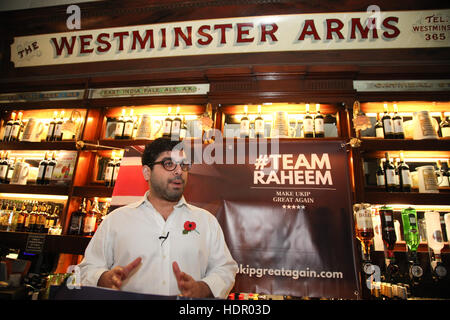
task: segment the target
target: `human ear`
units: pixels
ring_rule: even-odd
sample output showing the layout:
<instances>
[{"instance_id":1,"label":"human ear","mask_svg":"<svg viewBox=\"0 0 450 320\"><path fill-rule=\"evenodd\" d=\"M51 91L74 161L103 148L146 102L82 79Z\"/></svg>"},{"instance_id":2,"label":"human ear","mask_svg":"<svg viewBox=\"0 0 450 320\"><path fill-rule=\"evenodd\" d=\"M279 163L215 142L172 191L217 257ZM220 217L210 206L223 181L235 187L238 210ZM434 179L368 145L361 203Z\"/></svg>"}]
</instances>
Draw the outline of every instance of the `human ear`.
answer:
<instances>
[{"instance_id":1,"label":"human ear","mask_svg":"<svg viewBox=\"0 0 450 320\"><path fill-rule=\"evenodd\" d=\"M151 173L151 169L146 165L145 164L142 168L142 169L144 180L149 181L150 179Z\"/></svg>"}]
</instances>

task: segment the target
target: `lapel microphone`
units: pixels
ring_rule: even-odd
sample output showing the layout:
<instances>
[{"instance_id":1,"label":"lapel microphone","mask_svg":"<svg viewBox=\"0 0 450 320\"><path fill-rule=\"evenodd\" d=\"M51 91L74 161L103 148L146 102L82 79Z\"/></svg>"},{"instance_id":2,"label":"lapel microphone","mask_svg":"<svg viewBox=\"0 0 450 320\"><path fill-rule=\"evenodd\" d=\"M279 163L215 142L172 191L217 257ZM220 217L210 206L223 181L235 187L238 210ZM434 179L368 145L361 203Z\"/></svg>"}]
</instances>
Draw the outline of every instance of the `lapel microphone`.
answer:
<instances>
[{"instance_id":1,"label":"lapel microphone","mask_svg":"<svg viewBox=\"0 0 450 320\"><path fill-rule=\"evenodd\" d=\"M162 245L167 238L168 238L169 234L169 232L166 232L168 233L164 236L159 236L158 240L159 238L159 240L163 240L161 243L161 247Z\"/></svg>"}]
</instances>

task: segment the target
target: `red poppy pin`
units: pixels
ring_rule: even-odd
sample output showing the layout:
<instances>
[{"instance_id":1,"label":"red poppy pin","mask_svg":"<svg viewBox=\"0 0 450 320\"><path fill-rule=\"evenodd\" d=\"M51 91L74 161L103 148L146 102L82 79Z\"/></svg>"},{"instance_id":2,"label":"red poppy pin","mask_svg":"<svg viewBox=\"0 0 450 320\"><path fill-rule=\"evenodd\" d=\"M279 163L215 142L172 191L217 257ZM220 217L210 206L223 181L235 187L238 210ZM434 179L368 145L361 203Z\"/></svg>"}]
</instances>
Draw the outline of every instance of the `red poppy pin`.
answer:
<instances>
[{"instance_id":1,"label":"red poppy pin","mask_svg":"<svg viewBox=\"0 0 450 320\"><path fill-rule=\"evenodd\" d=\"M198 233L199 235L199 233L196 229L196 223L192 221L186 221L184 224L184 229L182 233L184 234L188 234L190 231L194 231Z\"/></svg>"}]
</instances>

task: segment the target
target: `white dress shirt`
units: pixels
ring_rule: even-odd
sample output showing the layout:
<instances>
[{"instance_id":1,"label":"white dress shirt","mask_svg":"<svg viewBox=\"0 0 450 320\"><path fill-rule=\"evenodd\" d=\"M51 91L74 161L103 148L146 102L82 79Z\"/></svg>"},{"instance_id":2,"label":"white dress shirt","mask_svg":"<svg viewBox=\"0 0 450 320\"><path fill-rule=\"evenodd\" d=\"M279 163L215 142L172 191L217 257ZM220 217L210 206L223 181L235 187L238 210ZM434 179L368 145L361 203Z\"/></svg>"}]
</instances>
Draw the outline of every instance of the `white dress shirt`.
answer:
<instances>
[{"instance_id":1,"label":"white dress shirt","mask_svg":"<svg viewBox=\"0 0 450 320\"><path fill-rule=\"evenodd\" d=\"M189 204L182 197L166 221L161 216L147 199L148 191L146 195L138 202L114 210L106 217L94 235L86 249L84 257L79 265L81 272L81 284L88 286L97 286L98 280L102 273L117 266L125 266L137 258L141 256L142 262L123 283L121 290L148 294L169 295L176 295L180 294L172 267L172 262L177 261L181 271L187 273L197 281L204 281L209 287L216 298L226 298L233 285L238 268L225 242L223 232L216 218L207 211ZM186 221L195 222L196 229L182 233ZM158 239L168 234L167 239Z\"/></svg>"}]
</instances>

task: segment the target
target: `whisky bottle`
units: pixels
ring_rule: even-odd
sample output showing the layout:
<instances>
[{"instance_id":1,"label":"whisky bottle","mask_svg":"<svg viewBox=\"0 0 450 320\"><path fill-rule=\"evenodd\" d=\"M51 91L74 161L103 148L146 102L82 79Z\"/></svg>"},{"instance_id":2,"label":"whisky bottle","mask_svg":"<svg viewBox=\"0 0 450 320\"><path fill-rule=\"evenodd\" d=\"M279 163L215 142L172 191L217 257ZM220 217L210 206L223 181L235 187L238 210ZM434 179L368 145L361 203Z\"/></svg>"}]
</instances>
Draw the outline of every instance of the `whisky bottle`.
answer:
<instances>
[{"instance_id":1,"label":"whisky bottle","mask_svg":"<svg viewBox=\"0 0 450 320\"><path fill-rule=\"evenodd\" d=\"M94 233L96 229L96 224L98 211L98 202L97 198L94 198L94 200L91 204L90 208L86 212L84 216L83 236L92 236ZM97 203L97 207L95 207L96 205Z\"/></svg>"},{"instance_id":2,"label":"whisky bottle","mask_svg":"<svg viewBox=\"0 0 450 320\"><path fill-rule=\"evenodd\" d=\"M426 234L428 246L430 253L430 262L433 272L433 276L439 279L444 278L448 272L442 263L441 252L444 246L442 231L441 229L440 216L439 212L431 211L426 211L424 214L426 229Z\"/></svg>"},{"instance_id":3,"label":"whisky bottle","mask_svg":"<svg viewBox=\"0 0 450 320\"><path fill-rule=\"evenodd\" d=\"M393 122L391 117L388 112L388 108L387 104L384 104L384 113L382 119L384 139L393 139L394 137L394 133Z\"/></svg>"},{"instance_id":4,"label":"whisky bottle","mask_svg":"<svg viewBox=\"0 0 450 320\"><path fill-rule=\"evenodd\" d=\"M385 175L385 188L387 192L394 192L395 190L396 183L395 178L395 168L391 162L389 158L389 156L388 152L385 152L385 165L384 169Z\"/></svg>"},{"instance_id":5,"label":"whisky bottle","mask_svg":"<svg viewBox=\"0 0 450 320\"><path fill-rule=\"evenodd\" d=\"M115 167L113 158L110 158L107 164L105 172L105 186L109 187L112 186L112 182L114 173L114 169Z\"/></svg>"},{"instance_id":6,"label":"whisky bottle","mask_svg":"<svg viewBox=\"0 0 450 320\"><path fill-rule=\"evenodd\" d=\"M409 274L411 279L416 283L423 274L423 270L418 261L417 251L419 246L420 241L419 234L418 226L417 213L414 208L409 207L409 208L402 209L401 213L403 228L404 237L408 252L408 258L410 263Z\"/></svg>"},{"instance_id":7,"label":"whisky bottle","mask_svg":"<svg viewBox=\"0 0 450 320\"><path fill-rule=\"evenodd\" d=\"M25 232L25 222L27 218L28 214L26 210L25 204L23 201L21 204L21 208L19 211L19 215L18 217L16 231L19 232Z\"/></svg>"},{"instance_id":8,"label":"whisky bottle","mask_svg":"<svg viewBox=\"0 0 450 320\"><path fill-rule=\"evenodd\" d=\"M316 104L316 114L314 118L314 135L316 138L320 138L324 137L324 118L320 111L320 104Z\"/></svg>"},{"instance_id":9,"label":"whisky bottle","mask_svg":"<svg viewBox=\"0 0 450 320\"><path fill-rule=\"evenodd\" d=\"M395 184L394 191L400 191L400 186L399 169L399 163L397 159L398 158L394 158L393 160L393 164L395 173L395 180L394 178Z\"/></svg>"},{"instance_id":10,"label":"whisky bottle","mask_svg":"<svg viewBox=\"0 0 450 320\"><path fill-rule=\"evenodd\" d=\"M380 186L385 187L385 178L384 165L384 161L380 159L376 161L378 161L378 167L376 172L376 176L377 186Z\"/></svg>"},{"instance_id":11,"label":"whisky bottle","mask_svg":"<svg viewBox=\"0 0 450 320\"><path fill-rule=\"evenodd\" d=\"M52 154L52 158L49 160L45 169L44 177L43 182L44 180L44 184L50 184L50 183L52 179L53 171L56 165L56 152L53 152Z\"/></svg>"},{"instance_id":12,"label":"whisky bottle","mask_svg":"<svg viewBox=\"0 0 450 320\"><path fill-rule=\"evenodd\" d=\"M50 152L45 152L45 154L44 159L40 161L38 169L38 174L36 180L36 184L40 184L41 185L45 184L45 176L46 168L49 162L48 157L48 153Z\"/></svg>"},{"instance_id":13,"label":"whisky bottle","mask_svg":"<svg viewBox=\"0 0 450 320\"><path fill-rule=\"evenodd\" d=\"M23 113L21 112L19 112L17 117L13 124L12 125L10 133L10 137L9 141L18 141L19 139L20 134L23 127L22 119Z\"/></svg>"},{"instance_id":14,"label":"whisky bottle","mask_svg":"<svg viewBox=\"0 0 450 320\"><path fill-rule=\"evenodd\" d=\"M383 125L380 119L380 115L378 112L376 115L375 133L375 137L380 138L384 138L384 132Z\"/></svg>"},{"instance_id":15,"label":"whisky bottle","mask_svg":"<svg viewBox=\"0 0 450 320\"><path fill-rule=\"evenodd\" d=\"M54 131L53 136L53 141L61 141L63 135L62 128L64 121L64 115L65 111L61 111L60 113L60 117L58 119L55 123Z\"/></svg>"},{"instance_id":16,"label":"whisky bottle","mask_svg":"<svg viewBox=\"0 0 450 320\"><path fill-rule=\"evenodd\" d=\"M17 158L10 158L12 159L8 161L8 167L5 178L4 183L9 184L11 181L13 174L16 162L17 162Z\"/></svg>"},{"instance_id":17,"label":"whisky bottle","mask_svg":"<svg viewBox=\"0 0 450 320\"><path fill-rule=\"evenodd\" d=\"M362 203L363 204L355 204L354 207L355 229L355 233L358 240L360 241L362 249L362 258L364 262L370 262L370 249L372 245L374 236L374 231L373 227L370 206L371 205Z\"/></svg>"},{"instance_id":18,"label":"whisky bottle","mask_svg":"<svg viewBox=\"0 0 450 320\"><path fill-rule=\"evenodd\" d=\"M303 129L304 137L307 138L313 138L314 136L314 124L312 116L310 114L309 108L309 104L306 104L305 106L306 110L306 114L303 120Z\"/></svg>"},{"instance_id":19,"label":"whisky bottle","mask_svg":"<svg viewBox=\"0 0 450 320\"><path fill-rule=\"evenodd\" d=\"M35 230L39 233L46 233L45 229L46 225L46 222L47 218L45 210L43 208L42 203L37 205L37 209L36 226Z\"/></svg>"},{"instance_id":20,"label":"whisky bottle","mask_svg":"<svg viewBox=\"0 0 450 320\"><path fill-rule=\"evenodd\" d=\"M410 192L411 190L412 184L412 180L409 166L407 164L404 159L404 155L402 151L400 154L400 162L398 172L399 170L400 190L400 191L405 192Z\"/></svg>"},{"instance_id":21,"label":"whisky bottle","mask_svg":"<svg viewBox=\"0 0 450 320\"><path fill-rule=\"evenodd\" d=\"M37 212L35 207L34 202L30 202L27 206L28 216L26 221L25 222L25 230L28 232L36 232L36 226Z\"/></svg>"},{"instance_id":22,"label":"whisky bottle","mask_svg":"<svg viewBox=\"0 0 450 320\"><path fill-rule=\"evenodd\" d=\"M184 117L182 125L180 131L180 140L182 140L186 138L188 130L186 122L186 118Z\"/></svg>"},{"instance_id":23,"label":"whisky bottle","mask_svg":"<svg viewBox=\"0 0 450 320\"><path fill-rule=\"evenodd\" d=\"M168 111L167 116L164 120L163 125L163 137L166 138L171 138L172 120L171 116L170 118L171 107L168 107Z\"/></svg>"},{"instance_id":24,"label":"whisky bottle","mask_svg":"<svg viewBox=\"0 0 450 320\"><path fill-rule=\"evenodd\" d=\"M122 159L120 158L118 159L116 159L114 163L114 169L113 173L111 186L115 186L115 185L118 175L120 167L120 164Z\"/></svg>"},{"instance_id":25,"label":"whisky bottle","mask_svg":"<svg viewBox=\"0 0 450 320\"><path fill-rule=\"evenodd\" d=\"M57 111L54 111L53 118L50 122L49 125L47 134L46 139L46 141L53 141L55 134L55 126L57 122Z\"/></svg>"},{"instance_id":26,"label":"whisky bottle","mask_svg":"<svg viewBox=\"0 0 450 320\"><path fill-rule=\"evenodd\" d=\"M131 139L133 132L134 127L133 118L133 109L131 109L129 117L124 117L124 125L122 139Z\"/></svg>"},{"instance_id":27,"label":"whisky bottle","mask_svg":"<svg viewBox=\"0 0 450 320\"><path fill-rule=\"evenodd\" d=\"M394 252L395 244L397 240L396 236L394 223L393 210L391 207L384 206L379 209L380 218L381 222L381 233L384 246L385 261L387 269L386 276L390 280L398 271L398 267L395 263L395 259Z\"/></svg>"},{"instance_id":28,"label":"whisky bottle","mask_svg":"<svg viewBox=\"0 0 450 320\"><path fill-rule=\"evenodd\" d=\"M171 139L174 140L180 140L180 132L182 124L182 120L180 116L180 108L181 107L177 106L176 111L176 115L172 122L171 127Z\"/></svg>"},{"instance_id":29,"label":"whisky bottle","mask_svg":"<svg viewBox=\"0 0 450 320\"><path fill-rule=\"evenodd\" d=\"M441 121L439 125L440 137L450 137L450 123L446 117L444 112L441 112Z\"/></svg>"},{"instance_id":30,"label":"whisky bottle","mask_svg":"<svg viewBox=\"0 0 450 320\"><path fill-rule=\"evenodd\" d=\"M122 109L122 113L119 118L116 122L116 125L114 135L114 139L122 139L125 125L125 109Z\"/></svg>"},{"instance_id":31,"label":"whisky bottle","mask_svg":"<svg viewBox=\"0 0 450 320\"><path fill-rule=\"evenodd\" d=\"M19 218L19 213L18 202L16 201L12 201L12 217L10 226L8 230L9 231L13 231L11 232L17 231L18 220Z\"/></svg>"},{"instance_id":32,"label":"whisky bottle","mask_svg":"<svg viewBox=\"0 0 450 320\"><path fill-rule=\"evenodd\" d=\"M265 130L265 125L264 120L261 114L261 105L258 105L258 114L256 118L254 123L255 135L256 138L264 138Z\"/></svg>"},{"instance_id":33,"label":"whisky bottle","mask_svg":"<svg viewBox=\"0 0 450 320\"><path fill-rule=\"evenodd\" d=\"M70 220L68 234L71 235L80 235L83 233L84 227L84 219L86 212L86 198L83 198L82 202L78 210L72 212L71 218Z\"/></svg>"},{"instance_id":34,"label":"whisky bottle","mask_svg":"<svg viewBox=\"0 0 450 320\"><path fill-rule=\"evenodd\" d=\"M0 183L6 183L6 176L9 166L9 158L8 160L9 155L9 151L7 151L3 154L2 159L0 162Z\"/></svg>"},{"instance_id":35,"label":"whisky bottle","mask_svg":"<svg viewBox=\"0 0 450 320\"><path fill-rule=\"evenodd\" d=\"M240 138L249 138L250 134L250 122L248 116L248 107L246 104L244 107L244 115L241 119L240 126Z\"/></svg>"},{"instance_id":36,"label":"whisky bottle","mask_svg":"<svg viewBox=\"0 0 450 320\"><path fill-rule=\"evenodd\" d=\"M394 131L394 138L397 139L404 139L404 132L403 123L403 119L398 113L398 109L397 104L394 104L394 115L392 119L393 123Z\"/></svg>"},{"instance_id":37,"label":"whisky bottle","mask_svg":"<svg viewBox=\"0 0 450 320\"><path fill-rule=\"evenodd\" d=\"M5 142L10 141L11 132L13 125L15 122L16 113L12 111L10 120L6 123L5 128L5 129L2 140L3 141Z\"/></svg>"}]
</instances>

